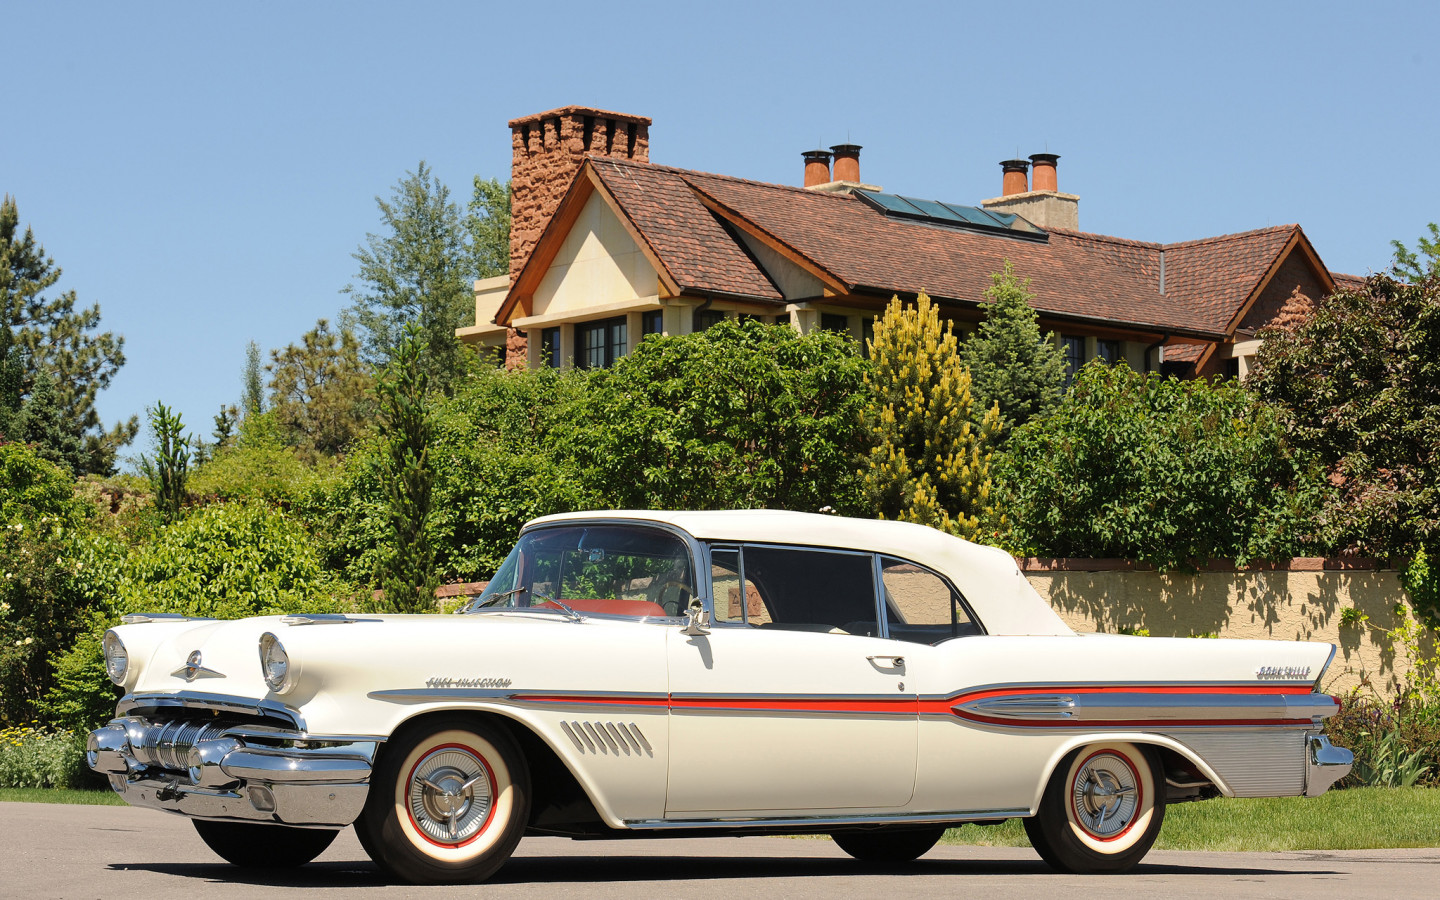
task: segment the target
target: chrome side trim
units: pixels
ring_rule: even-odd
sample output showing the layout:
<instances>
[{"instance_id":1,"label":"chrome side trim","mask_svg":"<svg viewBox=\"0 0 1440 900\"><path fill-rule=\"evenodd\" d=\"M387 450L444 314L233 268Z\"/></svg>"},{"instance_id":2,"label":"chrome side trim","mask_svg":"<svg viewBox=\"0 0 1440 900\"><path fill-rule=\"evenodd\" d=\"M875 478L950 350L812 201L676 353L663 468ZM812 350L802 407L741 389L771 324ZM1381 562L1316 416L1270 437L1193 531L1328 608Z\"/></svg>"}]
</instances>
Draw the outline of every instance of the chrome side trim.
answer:
<instances>
[{"instance_id":1,"label":"chrome side trim","mask_svg":"<svg viewBox=\"0 0 1440 900\"><path fill-rule=\"evenodd\" d=\"M519 691L510 689L454 688L413 688L369 692L367 696L373 699L395 703L425 703L449 701L497 701L521 704L542 704L546 706L601 706L612 709L662 709L669 696L663 692L616 692L544 690ZM651 703L639 702L627 704L624 700L643 701L656 701Z\"/></svg>"},{"instance_id":2,"label":"chrome side trim","mask_svg":"<svg viewBox=\"0 0 1440 900\"><path fill-rule=\"evenodd\" d=\"M977 810L928 813L871 814L843 816L755 817L625 820L623 824L628 828L639 830L727 829L748 827L765 828L822 828L840 826L879 824L942 824L1024 817L1034 815L1033 810L1018 808L1011 809Z\"/></svg>"},{"instance_id":3,"label":"chrome side trim","mask_svg":"<svg viewBox=\"0 0 1440 900\"><path fill-rule=\"evenodd\" d=\"M955 708L957 713L1004 719L1072 721L1077 722L1162 722L1170 720L1295 720L1297 724L1333 714L1336 704L1330 696L1321 694L1154 693L1144 692L1089 692L1079 690L1067 695L1016 694L1012 696L990 697L958 704Z\"/></svg>"},{"instance_id":4,"label":"chrome side trim","mask_svg":"<svg viewBox=\"0 0 1440 900\"><path fill-rule=\"evenodd\" d=\"M1278 689L1304 687L1308 688L1311 684L1310 679L1286 681L1281 680L1260 682L1254 679L1242 680L1138 680L1132 681L1120 680L1060 682L1039 683L1035 682L1013 682L980 684L942 694L920 694L919 699L923 702L941 702L955 699L967 694L1008 690L1023 691L1043 690L1047 693L1063 694L1129 687L1142 688L1243 688L1251 689L1264 688Z\"/></svg>"}]
</instances>

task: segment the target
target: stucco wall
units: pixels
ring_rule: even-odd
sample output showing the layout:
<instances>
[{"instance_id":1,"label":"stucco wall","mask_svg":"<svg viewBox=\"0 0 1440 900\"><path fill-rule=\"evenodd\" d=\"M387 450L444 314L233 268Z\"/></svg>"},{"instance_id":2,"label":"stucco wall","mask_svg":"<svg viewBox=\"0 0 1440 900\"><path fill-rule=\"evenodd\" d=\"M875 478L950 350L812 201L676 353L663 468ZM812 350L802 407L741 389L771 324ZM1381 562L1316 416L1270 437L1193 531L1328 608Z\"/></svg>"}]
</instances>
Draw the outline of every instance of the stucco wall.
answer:
<instances>
[{"instance_id":1,"label":"stucco wall","mask_svg":"<svg viewBox=\"0 0 1440 900\"><path fill-rule=\"evenodd\" d=\"M1321 685L1333 694L1367 686L1389 697L1410 669L1403 647L1399 653L1382 632L1397 626L1396 605L1409 603L1396 571L1367 569L1327 570L1321 568L1160 574L1155 572L1047 570L1021 563L1031 584L1074 630L1109 632L1147 630L1151 636L1214 636L1230 638L1323 641L1335 644L1339 650ZM1341 610L1352 606L1370 617L1370 625L1340 625Z\"/></svg>"}]
</instances>

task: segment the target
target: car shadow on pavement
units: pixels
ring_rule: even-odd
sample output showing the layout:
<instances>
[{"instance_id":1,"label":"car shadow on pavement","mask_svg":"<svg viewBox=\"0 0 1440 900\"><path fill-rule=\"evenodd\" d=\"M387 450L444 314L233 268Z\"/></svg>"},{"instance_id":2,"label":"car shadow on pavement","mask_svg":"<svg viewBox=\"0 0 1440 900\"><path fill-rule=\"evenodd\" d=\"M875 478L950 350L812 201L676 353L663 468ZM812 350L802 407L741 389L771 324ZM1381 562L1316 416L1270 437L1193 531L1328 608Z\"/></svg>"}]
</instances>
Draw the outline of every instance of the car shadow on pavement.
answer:
<instances>
[{"instance_id":1,"label":"car shadow on pavement","mask_svg":"<svg viewBox=\"0 0 1440 900\"><path fill-rule=\"evenodd\" d=\"M922 860L902 866L881 866L834 858L599 855L595 856L566 856L549 857L531 856L511 859L487 884L664 882L673 881L877 876L900 877L948 875L993 876L1026 875L1064 877L1039 860ZM367 860L312 863L296 869L267 870L243 869L219 863L175 863L111 864L108 868L140 870L180 877L258 886L320 888L371 886L387 882L380 870ZM1244 876L1312 876L1344 874L1330 869L1285 869L1163 864L1141 865L1120 878L1148 875Z\"/></svg>"}]
</instances>

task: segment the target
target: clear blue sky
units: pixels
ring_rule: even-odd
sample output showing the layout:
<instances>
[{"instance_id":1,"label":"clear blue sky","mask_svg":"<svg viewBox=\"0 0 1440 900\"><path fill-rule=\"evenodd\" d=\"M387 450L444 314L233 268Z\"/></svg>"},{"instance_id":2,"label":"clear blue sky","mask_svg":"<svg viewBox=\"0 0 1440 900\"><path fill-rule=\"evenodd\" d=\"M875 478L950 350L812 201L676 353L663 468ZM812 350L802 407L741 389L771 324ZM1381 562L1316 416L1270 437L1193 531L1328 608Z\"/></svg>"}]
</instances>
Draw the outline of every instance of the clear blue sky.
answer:
<instances>
[{"instance_id":1,"label":"clear blue sky","mask_svg":"<svg viewBox=\"0 0 1440 900\"><path fill-rule=\"evenodd\" d=\"M6 88L0 180L84 304L101 303L104 327L124 335L128 362L98 405L111 423L160 400L181 410L190 429L207 435L218 406L238 399L246 343L281 347L344 306L357 246L379 225L374 201L423 158L463 203L473 175L509 177L509 118L577 103L650 116L653 162L798 185L803 150L850 140L863 146L861 176L892 191L971 204L1000 193L1000 160L1046 150L1061 154L1059 188L1079 195L1082 229L1137 239L1172 242L1298 221L1332 270L1363 274L1388 265L1392 237L1411 243L1440 212L1437 166L1440 3L908 3L904 2L546 3L36 3L2 0L0 34Z\"/></svg>"}]
</instances>

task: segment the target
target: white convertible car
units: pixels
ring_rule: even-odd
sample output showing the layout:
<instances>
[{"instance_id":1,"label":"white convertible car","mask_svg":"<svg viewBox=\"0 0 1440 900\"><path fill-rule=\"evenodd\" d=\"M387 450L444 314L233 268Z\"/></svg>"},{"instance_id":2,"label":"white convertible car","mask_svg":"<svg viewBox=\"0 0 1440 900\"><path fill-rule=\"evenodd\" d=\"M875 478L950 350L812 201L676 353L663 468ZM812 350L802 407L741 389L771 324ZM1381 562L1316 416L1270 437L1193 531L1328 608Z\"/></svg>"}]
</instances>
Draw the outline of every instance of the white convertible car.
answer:
<instances>
[{"instance_id":1,"label":"white convertible car","mask_svg":"<svg viewBox=\"0 0 1440 900\"><path fill-rule=\"evenodd\" d=\"M220 621L133 615L104 638L109 675L126 690L114 721L89 735L88 760L129 803L190 816L206 844L242 867L296 865L310 861L351 823L368 853L387 874L411 882L476 882L501 867L524 834L596 837L821 833L861 860L900 862L923 855L949 826L1021 818L1037 851L1052 867L1073 872L1114 872L1134 866L1153 844L1168 804L1214 797L1317 796L1350 770L1351 756L1319 733L1337 701L1315 689L1334 652L1333 645L1274 641L1162 639L1073 633L1031 589L1009 556L917 525L774 511L607 512L553 516L531 522L483 595L455 616L303 615Z\"/></svg>"}]
</instances>

